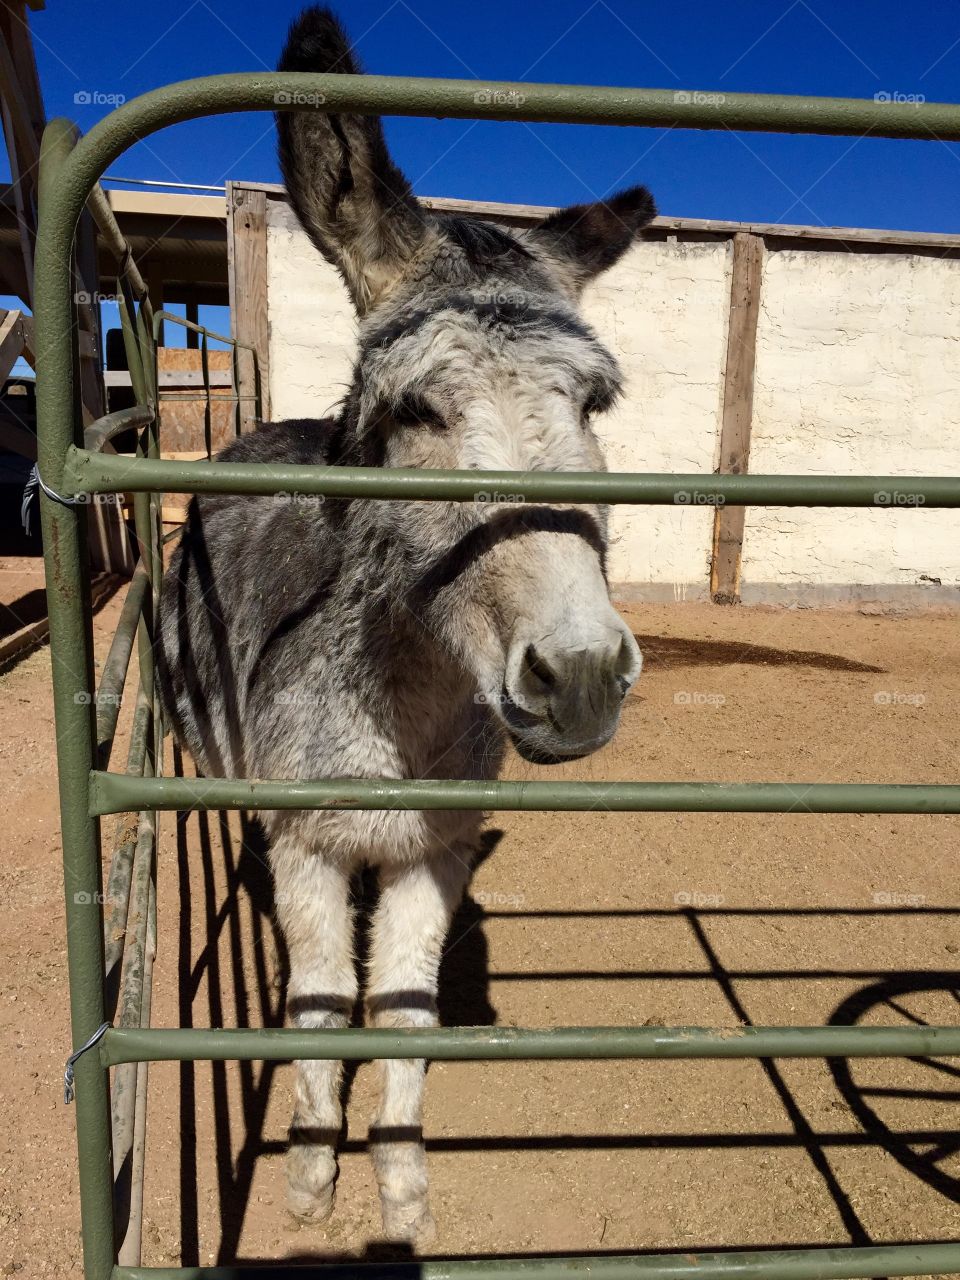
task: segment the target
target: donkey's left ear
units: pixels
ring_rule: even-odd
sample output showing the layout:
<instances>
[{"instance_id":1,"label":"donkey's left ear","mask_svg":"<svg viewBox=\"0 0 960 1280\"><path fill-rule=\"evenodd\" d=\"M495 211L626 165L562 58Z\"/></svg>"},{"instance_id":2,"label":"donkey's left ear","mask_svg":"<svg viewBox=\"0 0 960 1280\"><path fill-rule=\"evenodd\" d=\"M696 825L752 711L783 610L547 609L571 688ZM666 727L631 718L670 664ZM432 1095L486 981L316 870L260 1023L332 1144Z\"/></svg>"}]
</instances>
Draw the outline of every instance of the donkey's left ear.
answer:
<instances>
[{"instance_id":1,"label":"donkey's left ear","mask_svg":"<svg viewBox=\"0 0 960 1280\"><path fill-rule=\"evenodd\" d=\"M557 211L533 228L528 234L529 241L552 257L572 276L575 287L579 290L590 280L613 265L628 249L642 230L657 214L655 202L647 188L638 186L615 194L607 200L589 204L571 206Z\"/></svg>"}]
</instances>

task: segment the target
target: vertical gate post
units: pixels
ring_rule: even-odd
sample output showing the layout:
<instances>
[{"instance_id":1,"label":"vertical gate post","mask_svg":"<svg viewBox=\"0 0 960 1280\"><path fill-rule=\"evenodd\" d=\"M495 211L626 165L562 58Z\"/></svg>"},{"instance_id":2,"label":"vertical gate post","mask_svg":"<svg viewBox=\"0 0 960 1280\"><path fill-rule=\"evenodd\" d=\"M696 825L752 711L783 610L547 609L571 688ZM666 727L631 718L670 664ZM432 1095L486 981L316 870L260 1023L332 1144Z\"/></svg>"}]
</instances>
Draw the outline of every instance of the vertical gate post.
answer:
<instances>
[{"instance_id":1,"label":"vertical gate post","mask_svg":"<svg viewBox=\"0 0 960 1280\"><path fill-rule=\"evenodd\" d=\"M57 746L73 1047L82 1046L104 1021L104 983L101 867L98 820L89 816L89 772L96 757L96 729L86 507L63 505L42 495L41 504ZM35 273L36 351L44 369L38 388L38 464L45 485L62 493L66 451L79 437L80 418L75 377L75 323L71 293L71 250L75 219L66 215L67 194L53 185L72 143L72 128L66 120L51 121L42 138L40 171L41 227L48 233L39 237ZM114 1262L113 1186L108 1073L95 1049L82 1054L75 1066L76 1112L84 1267L86 1280L109 1280Z\"/></svg>"}]
</instances>

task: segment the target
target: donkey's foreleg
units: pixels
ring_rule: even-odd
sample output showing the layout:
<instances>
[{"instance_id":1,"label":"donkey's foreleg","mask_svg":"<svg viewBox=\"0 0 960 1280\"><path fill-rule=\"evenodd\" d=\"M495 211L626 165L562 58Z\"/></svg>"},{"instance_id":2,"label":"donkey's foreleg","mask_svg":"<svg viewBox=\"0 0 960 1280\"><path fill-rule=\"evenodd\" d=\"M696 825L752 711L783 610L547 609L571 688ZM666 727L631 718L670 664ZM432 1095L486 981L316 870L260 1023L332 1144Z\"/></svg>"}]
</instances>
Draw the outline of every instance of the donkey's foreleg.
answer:
<instances>
[{"instance_id":1,"label":"donkey's foreleg","mask_svg":"<svg viewBox=\"0 0 960 1280\"><path fill-rule=\"evenodd\" d=\"M357 978L354 957L354 926L349 875L306 849L300 842L282 840L272 851L277 908L290 956L288 1010L291 1021L299 1028L342 1028L348 1024L357 995ZM322 1223L332 1211L337 1167L335 1149L342 1123L341 1088L342 1063L338 1061L301 1061L296 1064L295 1102L287 1161L289 1211L301 1219Z\"/></svg>"},{"instance_id":2,"label":"donkey's foreleg","mask_svg":"<svg viewBox=\"0 0 960 1280\"><path fill-rule=\"evenodd\" d=\"M437 979L442 948L452 918L470 874L470 851L458 850L432 862L403 868L382 867L380 898L372 926L367 995L368 1008L374 1025L390 1027L429 1027L437 1024ZM425 1061L408 1059L381 1061L381 1099L370 1130L371 1150L379 1185L384 1228L389 1238L428 1242L436 1232L428 1201L427 1169L422 1137L422 1107Z\"/></svg>"}]
</instances>

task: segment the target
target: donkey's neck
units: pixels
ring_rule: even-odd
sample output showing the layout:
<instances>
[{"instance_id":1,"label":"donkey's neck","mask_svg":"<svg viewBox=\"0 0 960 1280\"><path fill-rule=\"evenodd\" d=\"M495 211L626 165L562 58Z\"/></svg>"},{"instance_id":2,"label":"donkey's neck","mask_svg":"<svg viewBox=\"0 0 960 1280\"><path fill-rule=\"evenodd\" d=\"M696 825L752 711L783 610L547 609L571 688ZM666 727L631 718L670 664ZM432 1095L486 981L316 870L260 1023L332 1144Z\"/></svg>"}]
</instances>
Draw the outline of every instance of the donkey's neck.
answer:
<instances>
[{"instance_id":1,"label":"donkey's neck","mask_svg":"<svg viewBox=\"0 0 960 1280\"><path fill-rule=\"evenodd\" d=\"M459 521L443 514L445 504L420 503L415 517L406 503L360 499L342 505L341 598L356 622L341 629L340 643L353 648L351 666L358 676L365 694L401 727L400 735L423 743L428 753L441 743L441 750L463 735L466 724L482 715L477 682L445 636L439 612L423 592L423 584L459 532ZM333 465L379 467L387 464L385 443L378 432L361 430L359 409L361 389L357 373L329 444L328 459Z\"/></svg>"}]
</instances>

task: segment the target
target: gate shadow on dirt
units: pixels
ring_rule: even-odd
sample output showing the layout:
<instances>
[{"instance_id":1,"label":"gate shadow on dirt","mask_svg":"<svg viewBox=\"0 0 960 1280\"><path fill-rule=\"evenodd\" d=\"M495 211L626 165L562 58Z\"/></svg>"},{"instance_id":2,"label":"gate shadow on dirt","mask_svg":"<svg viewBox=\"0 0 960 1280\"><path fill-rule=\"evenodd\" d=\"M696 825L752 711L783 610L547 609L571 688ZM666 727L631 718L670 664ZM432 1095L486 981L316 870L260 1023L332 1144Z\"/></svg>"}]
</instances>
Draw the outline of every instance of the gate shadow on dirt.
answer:
<instances>
[{"instance_id":1,"label":"gate shadow on dirt","mask_svg":"<svg viewBox=\"0 0 960 1280\"><path fill-rule=\"evenodd\" d=\"M229 991L238 1026L283 1026L287 963L282 937L274 924L272 885L261 827L241 814L241 842L237 850L225 813L177 814L177 841L180 890L179 969L179 1019L181 1027L231 1025L224 1015L224 993ZM213 1061L211 1068L222 1257L236 1250L242 1228L256 1156L277 1063L237 1062L243 1106L244 1138L234 1162L226 1074L234 1064ZM207 1099L198 1099L195 1063L180 1063L181 1131L180 1213L182 1265L199 1265L199 1225L197 1127L198 1108L210 1105ZM245 969L239 903L241 891L248 899L254 941L250 950L256 973L255 1015L251 1017L251 999ZM197 818L203 878L203 896L191 891L188 823ZM195 902L203 912L205 945L198 957L193 956L192 931ZM207 1017L197 1021L200 986L207 989ZM229 936L228 968L222 965L220 939L225 928ZM276 953L278 976L267 972L268 942ZM226 875L226 894L222 897L216 885L217 863Z\"/></svg>"},{"instance_id":2,"label":"gate shadow on dirt","mask_svg":"<svg viewBox=\"0 0 960 1280\"><path fill-rule=\"evenodd\" d=\"M225 813L177 813L177 852L180 912L178 948L179 1026L283 1027L290 965L276 917L267 844L260 822L241 812L238 840ZM286 1147L264 1139L264 1124L278 1062L210 1063L221 1235L217 1264L235 1263L258 1157ZM446 951L441 964L439 1014L442 1025L491 1025L497 1018L489 999L488 949L482 926L484 911L467 891L451 926L450 936L458 941ZM180 1203L181 1265L188 1266L200 1263L197 1116L209 1101L198 1096L195 1063L180 1063ZM357 954L362 976L370 916L378 897L374 873L358 875L353 893L357 914ZM228 1070L239 1071L243 1118L242 1142L236 1155L228 1091ZM195 819L202 874L202 897L191 883L191 826ZM487 859L503 833L487 831L474 868ZM195 905L203 912L203 949L194 956ZM344 1112L359 1063L346 1063L343 1082ZM245 941L240 908L243 900L253 931ZM363 1026L362 986L351 1024ZM207 1009L199 1009L202 987L207 991ZM224 1016L227 1008L236 1010L235 1023ZM182 772L182 759L176 751L175 772ZM340 1149L350 1149L341 1133ZM222 942L226 932L226 961Z\"/></svg>"},{"instance_id":3,"label":"gate shadow on dirt","mask_svg":"<svg viewBox=\"0 0 960 1280\"><path fill-rule=\"evenodd\" d=\"M240 814L239 839L225 814L178 814L180 1026L229 1026L226 1008L236 1010L236 1026L283 1026L288 974L287 954L276 921L266 845L259 823ZM724 966L708 934L711 917L960 916L960 908L908 907L772 909L762 908L667 908L605 911L488 911L468 893L449 933L457 941L445 954L441 969L440 1019L443 1025L490 1025L497 1019L491 1000L486 921L619 917L641 920L668 916L685 921L706 961L706 969L693 974L687 969L497 973L496 978L535 982L577 979L654 981L709 976L716 983L737 1023L753 1025L736 985L740 979L803 980L836 977L863 983L828 1018L832 1025L854 1025L879 1012L921 1022L902 1002L911 995L938 992L960 1005L960 973L940 971L889 972L830 969L757 971ZM960 1148L956 1133L946 1129L890 1128L877 1109L882 1096L902 1096L904 1091L857 1085L850 1059L828 1062L839 1093L863 1131L816 1131L775 1060L758 1061L783 1110L791 1132L522 1135L467 1136L427 1140L428 1152L754 1148L802 1148L820 1176L852 1245L875 1245L827 1156L829 1149L880 1145L907 1170L950 1200L960 1199L958 1181L938 1166ZM257 1158L282 1151L286 1144L265 1139L264 1124L278 1063L212 1063L212 1099L198 1096L195 1064L180 1064L181 1124L181 1265L200 1262L197 1127L198 1112L212 1105L221 1232L217 1264L256 1264L271 1260L238 1256ZM960 1101L960 1068L925 1058L921 1062L951 1086L907 1091L910 1097ZM375 882L369 874L357 882L358 950L362 958L365 934L363 924L376 898ZM239 1072L243 1131L232 1130L227 1081L231 1071ZM203 888L191 883L191 848L198 841ZM385 1246L371 1244L366 1260L403 1257ZM285 1259L293 1264L336 1260L326 1252ZM479 860L487 858L503 833L490 832ZM346 1153L365 1150L366 1142L343 1140L339 1148ZM344 1086L347 1098L357 1068L348 1063ZM199 954L194 956L194 927L205 940ZM353 1023L361 1025L362 992ZM419 1274L418 1264L411 1259L411 1275ZM206 986L206 1009L199 1007Z\"/></svg>"},{"instance_id":4,"label":"gate shadow on dirt","mask_svg":"<svg viewBox=\"0 0 960 1280\"><path fill-rule=\"evenodd\" d=\"M885 1098L933 1099L954 1103L960 1102L960 1067L942 1060L927 1057L909 1059L940 1078L925 1089L891 1088L874 1085L858 1085L854 1079L854 1063L848 1059L829 1059L828 1064L837 1088L866 1133L912 1174L952 1201L960 1202L960 1179L939 1166L960 1151L960 1132L928 1134L920 1138L891 1129L883 1120L874 1101ZM916 1025L930 1025L904 1005L904 997L942 992L960 1009L960 972L931 972L920 975L904 975L888 979L858 990L840 1004L830 1020L833 1024L846 1025L863 1021L873 1012L884 1014L890 1011ZM953 1082L953 1087L937 1087L945 1079ZM913 1150L918 1145L928 1146L926 1151Z\"/></svg>"}]
</instances>

